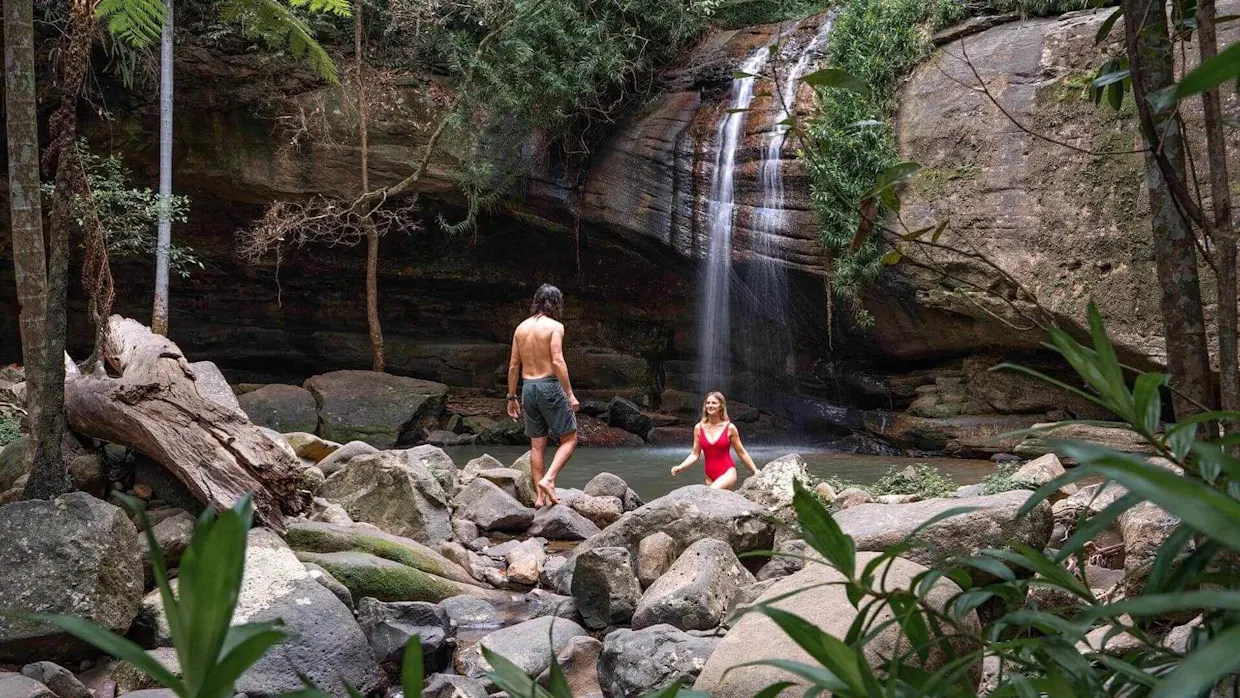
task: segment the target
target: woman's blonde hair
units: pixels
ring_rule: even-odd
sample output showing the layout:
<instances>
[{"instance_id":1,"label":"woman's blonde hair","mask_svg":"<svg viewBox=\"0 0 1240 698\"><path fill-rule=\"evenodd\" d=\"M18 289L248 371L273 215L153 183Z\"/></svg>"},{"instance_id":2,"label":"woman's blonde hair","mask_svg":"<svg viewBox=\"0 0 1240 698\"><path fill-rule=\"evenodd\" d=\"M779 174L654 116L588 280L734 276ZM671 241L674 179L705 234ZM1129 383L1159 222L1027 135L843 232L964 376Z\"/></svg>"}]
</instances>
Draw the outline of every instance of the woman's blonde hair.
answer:
<instances>
[{"instance_id":1,"label":"woman's blonde hair","mask_svg":"<svg viewBox=\"0 0 1240 698\"><path fill-rule=\"evenodd\" d=\"M715 391L709 393L704 399L702 409L701 424L704 425L707 423L708 415L707 415L705 403L712 397L716 398L720 404L720 412L721 420L725 422L729 420L727 408L727 402L725 397L721 392Z\"/></svg>"}]
</instances>

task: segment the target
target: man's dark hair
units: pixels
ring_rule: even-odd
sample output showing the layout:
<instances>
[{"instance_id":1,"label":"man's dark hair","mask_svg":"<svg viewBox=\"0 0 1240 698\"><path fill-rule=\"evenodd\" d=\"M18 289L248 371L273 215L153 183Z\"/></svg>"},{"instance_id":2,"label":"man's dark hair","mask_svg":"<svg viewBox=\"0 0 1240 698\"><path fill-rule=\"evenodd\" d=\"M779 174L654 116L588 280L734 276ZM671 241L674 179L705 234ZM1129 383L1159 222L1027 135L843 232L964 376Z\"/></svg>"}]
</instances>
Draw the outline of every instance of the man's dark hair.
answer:
<instances>
[{"instance_id":1,"label":"man's dark hair","mask_svg":"<svg viewBox=\"0 0 1240 698\"><path fill-rule=\"evenodd\" d=\"M562 317L564 306L564 298L562 292L555 286L548 284L543 284L535 293L531 306L531 315L544 315L558 321Z\"/></svg>"}]
</instances>

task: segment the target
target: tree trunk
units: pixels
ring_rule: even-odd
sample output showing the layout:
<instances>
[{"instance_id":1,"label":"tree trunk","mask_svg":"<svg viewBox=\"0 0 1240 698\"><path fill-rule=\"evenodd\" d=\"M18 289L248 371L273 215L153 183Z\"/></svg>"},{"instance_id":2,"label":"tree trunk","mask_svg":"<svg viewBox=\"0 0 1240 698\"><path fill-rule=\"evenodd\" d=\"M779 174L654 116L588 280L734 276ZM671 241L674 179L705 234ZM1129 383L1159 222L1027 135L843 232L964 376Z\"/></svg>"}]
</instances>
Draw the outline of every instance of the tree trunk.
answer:
<instances>
[{"instance_id":1,"label":"tree trunk","mask_svg":"<svg viewBox=\"0 0 1240 698\"><path fill-rule=\"evenodd\" d=\"M1203 94L1204 122L1208 156L1216 253L1218 322L1218 352L1220 368L1220 391L1221 405L1224 410L1240 411L1240 373L1237 338L1237 237L1232 223L1225 138L1222 121L1220 97L1216 89ZM1204 63L1217 55L1216 12L1214 0L1199 0L1197 10L1200 62ZM1228 421L1223 423L1229 433L1234 433L1240 425L1233 421Z\"/></svg>"},{"instance_id":2,"label":"tree trunk","mask_svg":"<svg viewBox=\"0 0 1240 698\"><path fill-rule=\"evenodd\" d=\"M263 525L281 530L284 514L295 514L304 510L310 494L299 489L300 465L297 460L238 411L217 403L199 391L194 371L175 344L137 322L114 315L110 319L104 358L120 377L72 375L66 383L67 409L70 424L76 433L129 447L157 462L182 481L199 500L218 509L233 506L245 493L252 493L258 519Z\"/></svg>"},{"instance_id":3,"label":"tree trunk","mask_svg":"<svg viewBox=\"0 0 1240 698\"><path fill-rule=\"evenodd\" d=\"M50 498L68 490L68 481L60 451L63 432L63 366L58 352L54 362L49 362L58 325L49 321L49 273L43 235L39 170L38 133L33 41L33 0L4 0L6 126L12 237L17 294L20 307L19 322L27 383L27 417L32 439L30 477L26 489L27 497ZM63 333L63 319L58 328Z\"/></svg>"},{"instance_id":4,"label":"tree trunk","mask_svg":"<svg viewBox=\"0 0 1240 698\"><path fill-rule=\"evenodd\" d=\"M156 282L152 315L152 330L157 334L166 335L168 327L168 296L170 249L170 206L172 194L172 142L173 106L173 0L165 0L165 16L161 35L160 114L159 214L156 253Z\"/></svg>"},{"instance_id":5,"label":"tree trunk","mask_svg":"<svg viewBox=\"0 0 1240 698\"><path fill-rule=\"evenodd\" d=\"M367 242L366 283L366 307L368 328L372 347L372 370L379 373L385 370L384 344L378 309L378 290L377 275L379 244L379 235L368 215L364 220ZM357 105L358 111L362 194L369 193L368 160L367 106L365 98L363 36L364 29L363 14L363 0L355 0L355 45Z\"/></svg>"},{"instance_id":6,"label":"tree trunk","mask_svg":"<svg viewBox=\"0 0 1240 698\"><path fill-rule=\"evenodd\" d=\"M1185 183L1184 142L1179 123L1174 119L1175 105L1154 109L1146 96L1174 83L1174 58L1164 0L1123 0L1125 41L1131 69L1134 99L1141 117L1143 138L1146 145L1147 185L1150 194L1153 244L1161 293L1161 308L1171 381L1178 391L1172 396L1176 417L1181 419L1214 405L1212 373L1209 361L1193 231L1177 206L1167 181L1171 176ZM1155 152L1162 154L1170 170L1165 174L1156 157Z\"/></svg>"}]
</instances>

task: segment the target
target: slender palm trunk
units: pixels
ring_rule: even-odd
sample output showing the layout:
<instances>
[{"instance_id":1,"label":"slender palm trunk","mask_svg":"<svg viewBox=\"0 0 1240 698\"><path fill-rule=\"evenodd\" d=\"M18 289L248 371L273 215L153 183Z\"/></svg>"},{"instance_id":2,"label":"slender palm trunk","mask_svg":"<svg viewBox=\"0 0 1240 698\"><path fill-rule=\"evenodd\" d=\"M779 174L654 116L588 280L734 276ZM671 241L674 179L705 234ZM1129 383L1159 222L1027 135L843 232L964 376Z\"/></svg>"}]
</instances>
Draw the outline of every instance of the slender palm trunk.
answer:
<instances>
[{"instance_id":1,"label":"slender palm trunk","mask_svg":"<svg viewBox=\"0 0 1240 698\"><path fill-rule=\"evenodd\" d=\"M385 368L384 345L378 309L378 289L377 276L379 245L379 235L368 215L363 221L367 239L366 280L366 305L368 329L372 348L372 371L383 372ZM364 194L369 192L367 112L365 93L363 39L363 0L357 0L355 4L355 54L357 70L356 84L361 164L361 185Z\"/></svg>"},{"instance_id":2,"label":"slender palm trunk","mask_svg":"<svg viewBox=\"0 0 1240 698\"><path fill-rule=\"evenodd\" d=\"M1209 166L1212 213L1216 237L1215 244L1216 253L1218 322L1218 351L1220 367L1220 391L1221 405L1224 410L1240 410L1240 358L1238 354L1237 309L1237 236L1231 220L1231 208L1226 149L1219 94L1216 89L1203 94L1204 122ZM1215 0L1199 0L1197 10L1199 51L1202 64L1216 55L1218 51L1215 21L1216 13ZM1225 423L1229 433L1235 432L1240 425L1230 421Z\"/></svg>"},{"instance_id":3,"label":"slender palm trunk","mask_svg":"<svg viewBox=\"0 0 1240 698\"><path fill-rule=\"evenodd\" d=\"M43 234L39 171L39 153L33 41L33 0L4 0L6 126L11 218L11 231L17 292L20 308L19 320L27 385L28 424L32 438L30 479L25 490L28 497L55 497L68 487L61 456L61 439L64 433L63 410L63 317L57 322L49 317L49 299L52 286L57 269L49 269ZM55 341L58 331L62 339L57 347ZM65 312L62 298L58 312Z\"/></svg>"},{"instance_id":4,"label":"slender palm trunk","mask_svg":"<svg viewBox=\"0 0 1240 698\"><path fill-rule=\"evenodd\" d=\"M172 0L165 0L165 14L161 39L160 120L160 142L159 189L160 205L156 251L156 281L152 317L152 330L157 334L166 335L168 326L168 295L170 251L170 203L172 195L172 131L173 109L173 7Z\"/></svg>"},{"instance_id":5,"label":"slender palm trunk","mask_svg":"<svg viewBox=\"0 0 1240 698\"><path fill-rule=\"evenodd\" d=\"M1125 39L1131 69L1134 97L1141 117L1143 138L1147 148L1147 185L1150 195L1153 244L1161 293L1160 301L1171 379L1177 388L1173 403L1176 417L1180 419L1214 405L1213 376L1209 360L1193 231L1178 208L1163 171L1153 154L1160 151L1170 165L1168 175L1186 183L1183 134L1175 117L1174 106L1154 108L1147 96L1174 83L1174 57L1164 0L1123 0Z\"/></svg>"}]
</instances>

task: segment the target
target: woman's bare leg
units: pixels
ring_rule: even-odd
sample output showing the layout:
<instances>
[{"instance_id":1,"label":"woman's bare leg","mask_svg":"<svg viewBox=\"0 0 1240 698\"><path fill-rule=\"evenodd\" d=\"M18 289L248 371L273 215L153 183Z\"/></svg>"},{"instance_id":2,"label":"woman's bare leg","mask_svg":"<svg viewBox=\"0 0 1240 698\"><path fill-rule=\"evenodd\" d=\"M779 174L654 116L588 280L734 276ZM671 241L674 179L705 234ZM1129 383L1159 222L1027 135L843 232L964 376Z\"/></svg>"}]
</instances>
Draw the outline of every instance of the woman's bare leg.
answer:
<instances>
[{"instance_id":1,"label":"woman's bare leg","mask_svg":"<svg viewBox=\"0 0 1240 698\"><path fill-rule=\"evenodd\" d=\"M710 487L714 489L731 490L737 480L737 476L735 468L731 468L713 481L709 481Z\"/></svg>"}]
</instances>

